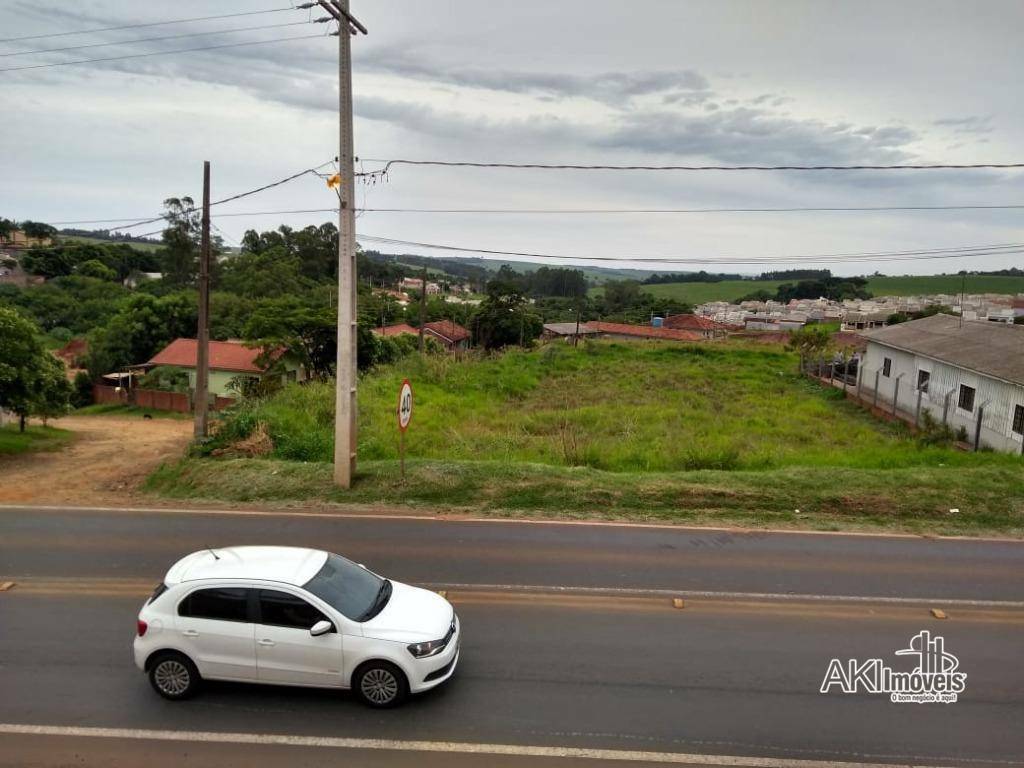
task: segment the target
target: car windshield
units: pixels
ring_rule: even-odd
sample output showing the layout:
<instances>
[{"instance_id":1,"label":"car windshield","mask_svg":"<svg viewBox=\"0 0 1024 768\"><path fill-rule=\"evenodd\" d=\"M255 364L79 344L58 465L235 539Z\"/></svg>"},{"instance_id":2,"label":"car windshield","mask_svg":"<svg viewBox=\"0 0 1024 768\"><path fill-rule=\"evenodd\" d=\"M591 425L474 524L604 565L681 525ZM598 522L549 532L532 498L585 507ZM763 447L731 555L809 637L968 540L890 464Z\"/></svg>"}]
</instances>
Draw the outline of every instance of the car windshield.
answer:
<instances>
[{"instance_id":1,"label":"car windshield","mask_svg":"<svg viewBox=\"0 0 1024 768\"><path fill-rule=\"evenodd\" d=\"M391 592L390 582L379 577L363 567L345 558L335 554L329 554L324 565L314 577L304 585L304 589L323 600L348 618L355 621L366 621L379 613L386 604Z\"/></svg>"}]
</instances>

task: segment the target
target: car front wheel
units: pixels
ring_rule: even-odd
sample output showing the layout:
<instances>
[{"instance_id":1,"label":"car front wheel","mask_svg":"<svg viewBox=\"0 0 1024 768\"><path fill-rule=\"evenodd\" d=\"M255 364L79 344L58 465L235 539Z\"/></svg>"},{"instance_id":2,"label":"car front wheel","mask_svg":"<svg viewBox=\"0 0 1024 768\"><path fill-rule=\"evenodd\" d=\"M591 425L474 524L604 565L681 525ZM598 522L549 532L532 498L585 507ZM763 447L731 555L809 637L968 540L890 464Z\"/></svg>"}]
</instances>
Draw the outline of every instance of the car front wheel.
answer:
<instances>
[{"instance_id":1,"label":"car front wheel","mask_svg":"<svg viewBox=\"0 0 1024 768\"><path fill-rule=\"evenodd\" d=\"M387 662L370 662L360 668L356 673L353 688L362 701L371 707L380 708L388 708L398 706L409 696L408 683L405 676L397 666Z\"/></svg>"},{"instance_id":2,"label":"car front wheel","mask_svg":"<svg viewBox=\"0 0 1024 768\"><path fill-rule=\"evenodd\" d=\"M196 692L201 682L199 673L193 662L185 656L177 653L169 653L157 657L150 666L149 673L149 679L154 689L163 697L172 700L180 700L188 698Z\"/></svg>"}]
</instances>

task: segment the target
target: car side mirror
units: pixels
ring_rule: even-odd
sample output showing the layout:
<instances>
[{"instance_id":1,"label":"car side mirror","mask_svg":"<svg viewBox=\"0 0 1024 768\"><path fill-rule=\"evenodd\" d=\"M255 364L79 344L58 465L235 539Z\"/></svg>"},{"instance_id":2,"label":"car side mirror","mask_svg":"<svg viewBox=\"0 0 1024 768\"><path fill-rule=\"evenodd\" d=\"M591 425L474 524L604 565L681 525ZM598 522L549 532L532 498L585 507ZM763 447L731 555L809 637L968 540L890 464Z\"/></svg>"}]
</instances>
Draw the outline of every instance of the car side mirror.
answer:
<instances>
[{"instance_id":1,"label":"car side mirror","mask_svg":"<svg viewBox=\"0 0 1024 768\"><path fill-rule=\"evenodd\" d=\"M326 620L322 620L315 623L309 630L311 635L315 637L324 635L332 631L334 628L332 623Z\"/></svg>"}]
</instances>

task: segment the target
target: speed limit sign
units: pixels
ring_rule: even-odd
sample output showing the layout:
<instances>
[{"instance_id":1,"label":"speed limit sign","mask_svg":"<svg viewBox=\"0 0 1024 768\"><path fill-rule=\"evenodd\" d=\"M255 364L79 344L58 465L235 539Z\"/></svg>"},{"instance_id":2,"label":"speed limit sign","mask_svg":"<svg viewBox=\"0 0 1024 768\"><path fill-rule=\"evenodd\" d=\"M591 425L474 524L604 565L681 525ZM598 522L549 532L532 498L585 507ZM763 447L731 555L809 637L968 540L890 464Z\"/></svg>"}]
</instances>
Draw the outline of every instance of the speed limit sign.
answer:
<instances>
[{"instance_id":1,"label":"speed limit sign","mask_svg":"<svg viewBox=\"0 0 1024 768\"><path fill-rule=\"evenodd\" d=\"M407 378L402 384L399 395L398 408L398 421L399 429L404 432L408 427L412 417L413 403L413 394L410 382Z\"/></svg>"}]
</instances>

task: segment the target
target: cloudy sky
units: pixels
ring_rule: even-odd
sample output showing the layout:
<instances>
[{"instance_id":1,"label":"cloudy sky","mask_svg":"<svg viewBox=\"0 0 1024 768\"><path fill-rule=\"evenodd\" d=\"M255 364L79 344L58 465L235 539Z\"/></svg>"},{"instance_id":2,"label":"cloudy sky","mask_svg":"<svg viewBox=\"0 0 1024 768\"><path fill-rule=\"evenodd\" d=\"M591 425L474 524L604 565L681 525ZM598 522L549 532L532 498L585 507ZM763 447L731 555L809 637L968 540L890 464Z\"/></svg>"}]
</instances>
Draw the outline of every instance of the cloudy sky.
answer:
<instances>
[{"instance_id":1,"label":"cloudy sky","mask_svg":"<svg viewBox=\"0 0 1024 768\"><path fill-rule=\"evenodd\" d=\"M1019 0L792 2L541 0L353 0L352 8L371 33L353 40L356 150L366 171L391 158L586 164L861 164L1024 162L1023 5ZM165 197L200 194L202 160L212 161L214 199L256 187L333 158L337 141L337 39L325 37L254 46L0 73L5 110L0 121L0 216L51 221L140 217L158 214ZM708 259L708 268L755 273L766 266L729 263L730 259L797 256L1024 243L1024 209L885 212L539 214L366 212L357 220L359 234L481 248L585 256ZM1024 171L810 172L636 172L464 169L396 166L382 184L356 187L363 208L650 209L984 205L1024 205ZM311 12L292 10L204 22L0 43L0 68L325 33L327 25L306 24L33 55L8 55L22 51L306 21ZM172 4L101 0L57 4L48 0L5 0L0 6L0 37L14 37L290 6L281 0L180 0ZM220 214L330 207L333 195L320 179L311 176L216 209ZM831 264L838 273L912 274L1024 265L1021 254L928 261ZM321 223L329 213L215 218L229 244L248 229Z\"/></svg>"}]
</instances>

